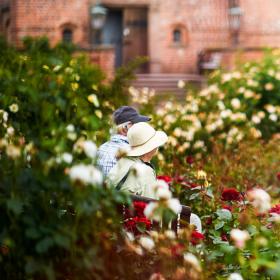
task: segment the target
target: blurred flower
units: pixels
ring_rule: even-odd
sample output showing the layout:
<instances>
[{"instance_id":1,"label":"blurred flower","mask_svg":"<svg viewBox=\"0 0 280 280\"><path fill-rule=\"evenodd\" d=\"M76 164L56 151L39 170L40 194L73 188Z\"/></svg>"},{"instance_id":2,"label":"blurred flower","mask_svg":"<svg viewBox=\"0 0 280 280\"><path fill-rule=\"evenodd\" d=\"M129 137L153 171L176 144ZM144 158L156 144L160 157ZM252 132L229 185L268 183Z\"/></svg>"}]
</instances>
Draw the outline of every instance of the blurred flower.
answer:
<instances>
[{"instance_id":1,"label":"blurred flower","mask_svg":"<svg viewBox=\"0 0 280 280\"><path fill-rule=\"evenodd\" d=\"M7 156L13 159L15 159L19 157L20 157L21 153L21 152L20 148L12 144L9 144L6 148L6 152Z\"/></svg>"},{"instance_id":2,"label":"blurred flower","mask_svg":"<svg viewBox=\"0 0 280 280\"><path fill-rule=\"evenodd\" d=\"M275 114L270 114L269 117L270 120L274 122L276 122L278 120L278 116Z\"/></svg>"},{"instance_id":3,"label":"blurred flower","mask_svg":"<svg viewBox=\"0 0 280 280\"><path fill-rule=\"evenodd\" d=\"M69 164L71 164L73 160L73 158L72 154L68 153L63 153L61 156L61 160Z\"/></svg>"},{"instance_id":4,"label":"blurred flower","mask_svg":"<svg viewBox=\"0 0 280 280\"><path fill-rule=\"evenodd\" d=\"M18 104L13 103L13 105L12 103L9 107L9 110L14 113L18 112L19 108Z\"/></svg>"},{"instance_id":5,"label":"blurred flower","mask_svg":"<svg viewBox=\"0 0 280 280\"><path fill-rule=\"evenodd\" d=\"M224 189L222 193L221 198L224 201L237 201L241 200L241 196L239 192L236 189L232 188L226 188L228 189Z\"/></svg>"},{"instance_id":6,"label":"blurred flower","mask_svg":"<svg viewBox=\"0 0 280 280\"><path fill-rule=\"evenodd\" d=\"M222 209L225 209L231 212L232 210L232 206L230 205L222 205Z\"/></svg>"},{"instance_id":7,"label":"blurred flower","mask_svg":"<svg viewBox=\"0 0 280 280\"><path fill-rule=\"evenodd\" d=\"M221 233L221 240L224 241L228 241L228 239L227 234L223 233Z\"/></svg>"},{"instance_id":8,"label":"blurred flower","mask_svg":"<svg viewBox=\"0 0 280 280\"><path fill-rule=\"evenodd\" d=\"M189 156L186 157L186 162L191 165L192 164L194 163L194 157L189 155Z\"/></svg>"},{"instance_id":9,"label":"blurred flower","mask_svg":"<svg viewBox=\"0 0 280 280\"><path fill-rule=\"evenodd\" d=\"M157 221L161 221L161 217L159 213L157 213L156 209L158 208L158 204L155 202L150 202L146 207L144 211L144 215L149 219Z\"/></svg>"},{"instance_id":10,"label":"blurred flower","mask_svg":"<svg viewBox=\"0 0 280 280\"><path fill-rule=\"evenodd\" d=\"M202 241L203 241L205 237L204 236L203 234L197 231L193 231L191 235L191 242L193 245L197 245L198 244Z\"/></svg>"},{"instance_id":11,"label":"blurred flower","mask_svg":"<svg viewBox=\"0 0 280 280\"><path fill-rule=\"evenodd\" d=\"M184 261L189 264L193 266L195 268L197 269L195 270L201 271L201 267L199 262L196 256L190 253L185 253L184 256Z\"/></svg>"},{"instance_id":12,"label":"blurred flower","mask_svg":"<svg viewBox=\"0 0 280 280\"><path fill-rule=\"evenodd\" d=\"M174 231L172 230L166 230L164 233L164 235L168 238L174 240L172 239L176 239L176 235Z\"/></svg>"},{"instance_id":13,"label":"blurred flower","mask_svg":"<svg viewBox=\"0 0 280 280\"><path fill-rule=\"evenodd\" d=\"M69 124L69 126L68 124L66 128L67 132L74 132L75 130L75 128L73 124Z\"/></svg>"},{"instance_id":14,"label":"blurred flower","mask_svg":"<svg viewBox=\"0 0 280 280\"><path fill-rule=\"evenodd\" d=\"M172 198L168 200L167 203L167 207L171 210L176 214L179 214L181 211L182 207L178 199Z\"/></svg>"},{"instance_id":15,"label":"blurred flower","mask_svg":"<svg viewBox=\"0 0 280 280\"><path fill-rule=\"evenodd\" d=\"M142 233L138 230L137 225L141 225L144 229L145 230L150 230L151 228L151 221L149 220L145 217L140 217L136 216L136 217L127 218L124 222L124 226L126 230L134 234L135 236L140 234Z\"/></svg>"},{"instance_id":16,"label":"blurred flower","mask_svg":"<svg viewBox=\"0 0 280 280\"><path fill-rule=\"evenodd\" d=\"M158 273L154 273L150 276L149 280L166 280L166 279L161 273L157 272Z\"/></svg>"},{"instance_id":17,"label":"blurred flower","mask_svg":"<svg viewBox=\"0 0 280 280\"><path fill-rule=\"evenodd\" d=\"M171 198L172 196L172 195L169 189L163 188L158 188L156 191L156 197L159 199L167 200Z\"/></svg>"},{"instance_id":18,"label":"blurred flower","mask_svg":"<svg viewBox=\"0 0 280 280\"><path fill-rule=\"evenodd\" d=\"M240 249L243 249L245 246L245 242L250 238L249 234L246 230L232 229L230 233L231 238L234 242L236 247Z\"/></svg>"},{"instance_id":19,"label":"blurred flower","mask_svg":"<svg viewBox=\"0 0 280 280\"><path fill-rule=\"evenodd\" d=\"M241 106L240 100L238 98L234 98L231 100L231 104L234 109L239 109Z\"/></svg>"},{"instance_id":20,"label":"blurred flower","mask_svg":"<svg viewBox=\"0 0 280 280\"><path fill-rule=\"evenodd\" d=\"M271 199L268 193L262 189L258 188L256 188L251 190L247 192L248 198L249 202L250 201L254 208L256 208L259 213L264 213L268 211L270 209L271 205L270 203Z\"/></svg>"},{"instance_id":21,"label":"blurred flower","mask_svg":"<svg viewBox=\"0 0 280 280\"><path fill-rule=\"evenodd\" d=\"M181 243L177 243L177 244L171 246L171 249L170 247L172 257L178 257L182 256L183 253L185 248L185 245Z\"/></svg>"},{"instance_id":22,"label":"blurred flower","mask_svg":"<svg viewBox=\"0 0 280 280\"><path fill-rule=\"evenodd\" d=\"M80 165L76 165L70 168L69 172L69 176L71 180L75 182L77 181L85 184L100 185L101 185L103 181L103 177L101 172L93 166L91 165L78 164Z\"/></svg>"},{"instance_id":23,"label":"blurred flower","mask_svg":"<svg viewBox=\"0 0 280 280\"><path fill-rule=\"evenodd\" d=\"M229 275L228 280L243 280L242 276L238 273L233 273Z\"/></svg>"},{"instance_id":24,"label":"blurred flower","mask_svg":"<svg viewBox=\"0 0 280 280\"><path fill-rule=\"evenodd\" d=\"M259 124L261 122L261 118L259 116L255 115L253 115L252 118L252 122L256 124Z\"/></svg>"},{"instance_id":25,"label":"blurred flower","mask_svg":"<svg viewBox=\"0 0 280 280\"><path fill-rule=\"evenodd\" d=\"M276 175L277 178L280 182L280 173L279 171Z\"/></svg>"},{"instance_id":26,"label":"blurred flower","mask_svg":"<svg viewBox=\"0 0 280 280\"><path fill-rule=\"evenodd\" d=\"M8 127L7 129L7 133L9 136L13 136L15 132L14 128L12 127Z\"/></svg>"},{"instance_id":27,"label":"blurred flower","mask_svg":"<svg viewBox=\"0 0 280 280\"><path fill-rule=\"evenodd\" d=\"M157 176L158 181L159 180L162 180L167 183L170 183L172 181L172 177L165 175L161 175Z\"/></svg>"},{"instance_id":28,"label":"blurred flower","mask_svg":"<svg viewBox=\"0 0 280 280\"><path fill-rule=\"evenodd\" d=\"M185 86L185 82L183 80L179 80L177 86L178 88L183 89Z\"/></svg>"},{"instance_id":29,"label":"blurred flower","mask_svg":"<svg viewBox=\"0 0 280 280\"><path fill-rule=\"evenodd\" d=\"M84 141L82 145L83 145L83 149L88 158L94 159L96 155L97 149L97 148L94 142L93 142L89 140L85 141Z\"/></svg>"},{"instance_id":30,"label":"blurred flower","mask_svg":"<svg viewBox=\"0 0 280 280\"><path fill-rule=\"evenodd\" d=\"M148 251L150 251L155 247L155 243L154 242L151 238L143 236L141 238L140 236L139 243L142 247Z\"/></svg>"},{"instance_id":31,"label":"blurred flower","mask_svg":"<svg viewBox=\"0 0 280 280\"><path fill-rule=\"evenodd\" d=\"M92 94L87 97L87 98L89 102L95 105L95 107L99 107L100 104L99 103L97 96L94 94Z\"/></svg>"},{"instance_id":32,"label":"blurred flower","mask_svg":"<svg viewBox=\"0 0 280 280\"><path fill-rule=\"evenodd\" d=\"M274 89L274 85L272 83L269 83L265 84L265 89L268 91L270 91Z\"/></svg>"},{"instance_id":33,"label":"blurred flower","mask_svg":"<svg viewBox=\"0 0 280 280\"><path fill-rule=\"evenodd\" d=\"M196 178L200 180L201 179L206 179L207 177L207 173L206 172L202 170L198 170L196 176Z\"/></svg>"},{"instance_id":34,"label":"blurred flower","mask_svg":"<svg viewBox=\"0 0 280 280\"><path fill-rule=\"evenodd\" d=\"M269 211L269 213L274 213L280 215L280 204L276 204L278 205L274 205Z\"/></svg>"}]
</instances>

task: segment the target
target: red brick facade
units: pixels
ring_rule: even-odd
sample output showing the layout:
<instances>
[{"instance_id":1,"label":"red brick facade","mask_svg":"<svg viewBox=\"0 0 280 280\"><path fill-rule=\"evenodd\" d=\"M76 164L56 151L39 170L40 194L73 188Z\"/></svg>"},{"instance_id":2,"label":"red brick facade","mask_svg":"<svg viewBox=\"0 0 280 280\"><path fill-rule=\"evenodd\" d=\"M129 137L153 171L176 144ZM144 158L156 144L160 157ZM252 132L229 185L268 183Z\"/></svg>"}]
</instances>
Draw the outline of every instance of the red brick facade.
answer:
<instances>
[{"instance_id":1,"label":"red brick facade","mask_svg":"<svg viewBox=\"0 0 280 280\"><path fill-rule=\"evenodd\" d=\"M280 0L241 0L237 1L229 0L102 0L102 4L111 11L117 11L122 21L121 27L123 31L120 52L116 54L123 63L138 55L146 55L150 57L149 67L144 70L153 73L196 73L198 69L198 62L199 54L205 50L219 50L222 55L221 61L228 65L232 64L234 59L229 49L233 49L231 34L229 26L229 4L238 3L242 10L241 24L239 37L238 48L243 48L247 54L243 56L250 59L258 58L261 53L258 49L266 46L275 47L280 47L280 22L279 18ZM84 48L89 48L91 44L92 30L90 26L90 7L95 4L96 0L0 0L0 31L12 42L18 45L22 37L27 35L34 36L48 35L51 43L55 44L62 40L63 32L71 31L73 42ZM111 48L99 46L97 51L91 53L92 60L99 63L105 70L111 72L114 64L114 52ZM253 47L253 51L248 50Z\"/></svg>"}]
</instances>

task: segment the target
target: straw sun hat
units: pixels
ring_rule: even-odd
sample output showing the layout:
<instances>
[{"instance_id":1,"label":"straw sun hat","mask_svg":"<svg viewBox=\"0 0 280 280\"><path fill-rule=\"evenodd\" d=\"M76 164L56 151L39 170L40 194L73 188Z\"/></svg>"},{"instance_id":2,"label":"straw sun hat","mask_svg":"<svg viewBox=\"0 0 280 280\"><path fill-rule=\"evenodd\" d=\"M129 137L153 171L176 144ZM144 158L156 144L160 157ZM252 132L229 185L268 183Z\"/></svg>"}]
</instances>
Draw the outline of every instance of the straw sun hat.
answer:
<instances>
[{"instance_id":1,"label":"straw sun hat","mask_svg":"<svg viewBox=\"0 0 280 280\"><path fill-rule=\"evenodd\" d=\"M135 124L128 130L127 136L131 149L128 153L127 155L130 156L139 156L143 155L164 144L167 142L168 138L165 132L161 131L157 131L151 126L148 123L144 122L140 122Z\"/></svg>"}]
</instances>

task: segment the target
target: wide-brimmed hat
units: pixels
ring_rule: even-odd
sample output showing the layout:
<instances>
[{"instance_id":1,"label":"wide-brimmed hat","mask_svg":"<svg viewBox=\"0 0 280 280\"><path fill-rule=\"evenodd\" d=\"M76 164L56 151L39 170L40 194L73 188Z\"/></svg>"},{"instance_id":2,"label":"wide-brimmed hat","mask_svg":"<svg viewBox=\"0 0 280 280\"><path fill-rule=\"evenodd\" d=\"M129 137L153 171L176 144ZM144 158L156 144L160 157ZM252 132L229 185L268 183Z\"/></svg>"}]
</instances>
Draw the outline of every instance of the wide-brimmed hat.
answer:
<instances>
[{"instance_id":1,"label":"wide-brimmed hat","mask_svg":"<svg viewBox=\"0 0 280 280\"><path fill-rule=\"evenodd\" d=\"M140 122L146 122L151 120L151 118L146 116L142 115L139 114L136 109L130 106L122 106L116 110L113 114L113 118L116 125L122 124L130 121L131 122L134 124Z\"/></svg>"},{"instance_id":2,"label":"wide-brimmed hat","mask_svg":"<svg viewBox=\"0 0 280 280\"><path fill-rule=\"evenodd\" d=\"M161 131L157 131L151 126L147 123L144 122L140 122L135 124L128 130L127 136L131 149L128 153L127 155L130 156L141 156L166 143L168 139L168 137L165 132Z\"/></svg>"}]
</instances>

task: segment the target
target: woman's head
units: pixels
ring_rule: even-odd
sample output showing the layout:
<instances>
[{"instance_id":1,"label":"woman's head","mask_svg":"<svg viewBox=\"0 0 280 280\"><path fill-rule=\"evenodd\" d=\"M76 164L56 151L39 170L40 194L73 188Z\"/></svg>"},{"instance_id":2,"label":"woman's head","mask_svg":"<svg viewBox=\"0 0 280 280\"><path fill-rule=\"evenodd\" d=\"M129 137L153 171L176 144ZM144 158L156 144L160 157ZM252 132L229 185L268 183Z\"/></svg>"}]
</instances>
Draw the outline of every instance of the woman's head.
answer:
<instances>
[{"instance_id":1,"label":"woman's head","mask_svg":"<svg viewBox=\"0 0 280 280\"><path fill-rule=\"evenodd\" d=\"M151 153L155 154L157 148L161 146L167 142L168 138L165 132L161 131L155 131L155 129L147 123L141 122L134 124L128 131L127 135L128 139L131 149L128 153L128 156L142 156L146 154Z\"/></svg>"}]
</instances>

